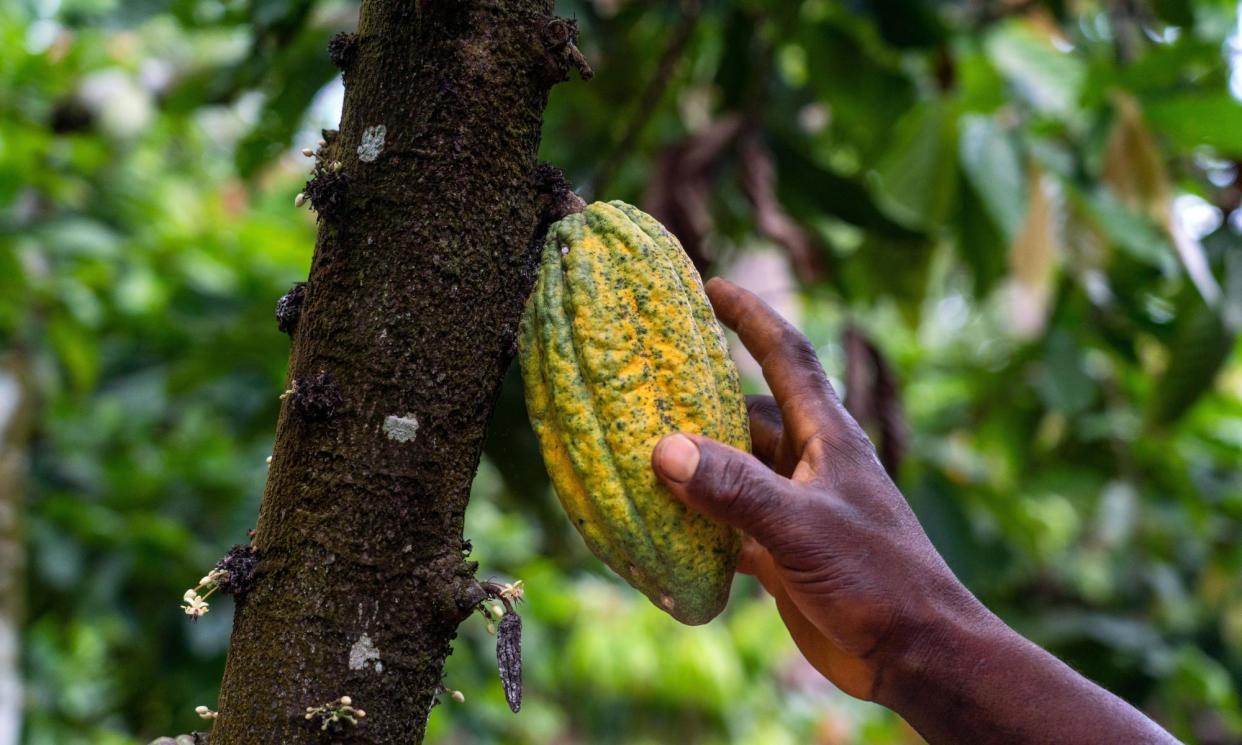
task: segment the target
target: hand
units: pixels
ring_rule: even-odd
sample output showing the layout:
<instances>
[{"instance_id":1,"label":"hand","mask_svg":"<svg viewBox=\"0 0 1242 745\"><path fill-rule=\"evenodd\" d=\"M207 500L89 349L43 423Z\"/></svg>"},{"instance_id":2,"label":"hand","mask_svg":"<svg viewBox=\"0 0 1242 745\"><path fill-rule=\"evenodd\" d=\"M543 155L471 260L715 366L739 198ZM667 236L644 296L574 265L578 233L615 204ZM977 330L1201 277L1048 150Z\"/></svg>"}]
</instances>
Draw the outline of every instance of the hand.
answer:
<instances>
[{"instance_id":1,"label":"hand","mask_svg":"<svg viewBox=\"0 0 1242 745\"><path fill-rule=\"evenodd\" d=\"M840 689L860 698L875 699L887 666L920 654L921 641L934 639L941 622L953 616L987 613L957 580L931 544L908 505L879 462L870 440L839 402L808 340L754 294L723 280L713 279L706 287L719 319L734 330L758 362L775 397L748 398L754 456L694 434L675 434L660 441L653 454L654 469L673 494L689 506L743 531L745 540L740 570L755 574L774 598L785 624L805 657Z\"/></svg>"},{"instance_id":2,"label":"hand","mask_svg":"<svg viewBox=\"0 0 1242 745\"><path fill-rule=\"evenodd\" d=\"M754 456L693 433L665 437L653 452L653 467L672 493L691 507L742 530L745 536L741 569L755 574L774 597L783 620L805 657L844 692L892 707L932 743L1015 744L1176 743L1172 737L1132 707L1074 672L1071 668L1008 628L960 584L931 544L904 499L878 461L871 443L840 403L807 340L755 295L722 280L711 280L706 289L720 319L732 328L758 361L775 397L751 397L749 407Z\"/></svg>"}]
</instances>

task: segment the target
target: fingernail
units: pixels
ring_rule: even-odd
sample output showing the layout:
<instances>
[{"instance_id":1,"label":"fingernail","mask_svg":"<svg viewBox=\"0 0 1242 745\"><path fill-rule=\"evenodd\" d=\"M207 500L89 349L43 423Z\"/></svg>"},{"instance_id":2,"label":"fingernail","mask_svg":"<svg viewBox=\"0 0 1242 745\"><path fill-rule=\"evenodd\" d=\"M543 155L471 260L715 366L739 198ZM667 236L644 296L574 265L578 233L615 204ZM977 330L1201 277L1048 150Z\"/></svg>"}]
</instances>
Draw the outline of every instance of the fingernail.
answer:
<instances>
[{"instance_id":1,"label":"fingernail","mask_svg":"<svg viewBox=\"0 0 1242 745\"><path fill-rule=\"evenodd\" d=\"M691 479L696 471L700 456L698 448L693 441L681 434L674 434L661 440L656 449L656 462L662 474L669 479L676 482L685 482Z\"/></svg>"}]
</instances>

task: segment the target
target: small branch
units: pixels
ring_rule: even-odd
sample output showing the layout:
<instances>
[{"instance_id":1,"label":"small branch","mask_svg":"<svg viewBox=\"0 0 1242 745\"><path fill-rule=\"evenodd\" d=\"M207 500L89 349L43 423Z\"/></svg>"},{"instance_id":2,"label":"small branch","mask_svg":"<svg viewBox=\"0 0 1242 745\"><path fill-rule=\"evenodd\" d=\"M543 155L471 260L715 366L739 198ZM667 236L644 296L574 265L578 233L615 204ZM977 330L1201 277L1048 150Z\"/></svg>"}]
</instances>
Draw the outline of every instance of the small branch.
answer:
<instances>
[{"instance_id":1,"label":"small branch","mask_svg":"<svg viewBox=\"0 0 1242 745\"><path fill-rule=\"evenodd\" d=\"M733 112L724 115L678 143L665 149L657 159L643 199L644 209L655 217L680 239L684 249L702 272L709 262L703 241L713 225L710 205L712 186L710 172L713 166L744 131L745 121L742 115Z\"/></svg>"},{"instance_id":2,"label":"small branch","mask_svg":"<svg viewBox=\"0 0 1242 745\"><path fill-rule=\"evenodd\" d=\"M776 172L770 154L756 135L751 134L743 138L739 148L742 188L753 207L755 223L760 233L782 246L788 254L796 274L803 282L812 283L822 278L825 272L821 257L822 253L813 235L800 226L785 210L776 193Z\"/></svg>"},{"instance_id":3,"label":"small branch","mask_svg":"<svg viewBox=\"0 0 1242 745\"><path fill-rule=\"evenodd\" d=\"M851 323L844 328L842 341L846 358L845 384L846 390L846 408L871 434L877 445L878 457L890 476L896 478L908 447L909 431L896 374L880 349L861 329Z\"/></svg>"},{"instance_id":4,"label":"small branch","mask_svg":"<svg viewBox=\"0 0 1242 745\"><path fill-rule=\"evenodd\" d=\"M662 100L679 62L699 20L701 8L699 0L682 0L680 20L669 36L654 73L641 94L623 135L598 167L590 189L590 193L597 196L606 192L622 163L629 157L646 127Z\"/></svg>"}]
</instances>

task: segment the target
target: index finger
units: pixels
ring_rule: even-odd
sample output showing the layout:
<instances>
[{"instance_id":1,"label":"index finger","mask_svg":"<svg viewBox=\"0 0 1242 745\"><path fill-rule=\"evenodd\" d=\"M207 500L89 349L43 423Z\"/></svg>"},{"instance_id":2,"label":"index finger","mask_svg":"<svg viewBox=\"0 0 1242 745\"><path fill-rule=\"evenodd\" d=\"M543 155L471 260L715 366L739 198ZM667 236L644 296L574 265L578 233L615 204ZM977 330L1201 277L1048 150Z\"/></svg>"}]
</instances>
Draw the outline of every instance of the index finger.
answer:
<instances>
[{"instance_id":1,"label":"index finger","mask_svg":"<svg viewBox=\"0 0 1242 745\"><path fill-rule=\"evenodd\" d=\"M726 280L714 277L705 287L719 320L737 333L742 343L757 361L780 409L784 425L792 440L795 452L801 453L807 442L817 434L833 429L833 423L843 411L840 401L829 383L813 347L805 337L758 296Z\"/></svg>"}]
</instances>

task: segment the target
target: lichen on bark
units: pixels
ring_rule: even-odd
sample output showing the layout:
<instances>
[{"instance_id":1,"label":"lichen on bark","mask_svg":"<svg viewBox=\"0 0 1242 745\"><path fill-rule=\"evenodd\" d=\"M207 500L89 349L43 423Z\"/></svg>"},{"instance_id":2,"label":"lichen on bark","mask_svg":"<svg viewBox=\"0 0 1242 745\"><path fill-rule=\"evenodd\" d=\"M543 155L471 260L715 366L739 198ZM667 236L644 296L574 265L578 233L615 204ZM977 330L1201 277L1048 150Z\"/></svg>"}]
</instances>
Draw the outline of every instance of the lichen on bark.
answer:
<instances>
[{"instance_id":1,"label":"lichen on bark","mask_svg":"<svg viewBox=\"0 0 1242 745\"><path fill-rule=\"evenodd\" d=\"M462 552L464 510L499 384L513 356L512 339L533 276L528 248L540 222L535 170L542 115L551 83L548 66L573 64L564 47L547 48L546 30L554 18L547 0L363 0L340 131L329 145L350 187L320 231L290 358L290 381L328 375L342 398L329 419L300 416L293 400L284 401L254 542L260 558L252 586L238 607L211 743L217 745L323 742L321 732L305 725L306 708L346 693L368 713L347 735L351 743L420 742L455 628L480 601L480 588ZM404 441L385 436L385 417L417 411L418 436ZM372 161L357 156L366 129L384 122L384 146ZM358 640L365 637L383 664L358 664Z\"/></svg>"}]
</instances>

